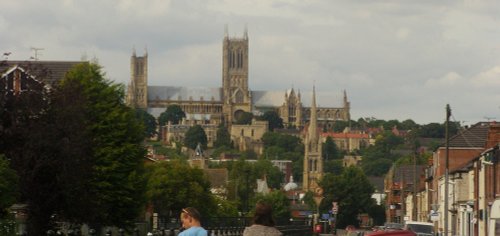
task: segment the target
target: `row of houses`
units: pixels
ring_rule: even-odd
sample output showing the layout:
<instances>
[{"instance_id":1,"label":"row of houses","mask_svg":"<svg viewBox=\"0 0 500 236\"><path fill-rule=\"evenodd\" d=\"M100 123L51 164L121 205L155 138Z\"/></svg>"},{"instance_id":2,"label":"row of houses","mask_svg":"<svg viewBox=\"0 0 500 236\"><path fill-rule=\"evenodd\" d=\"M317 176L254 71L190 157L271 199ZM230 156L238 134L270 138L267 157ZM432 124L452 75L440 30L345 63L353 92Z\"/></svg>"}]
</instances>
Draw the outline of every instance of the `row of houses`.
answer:
<instances>
[{"instance_id":1,"label":"row of houses","mask_svg":"<svg viewBox=\"0 0 500 236\"><path fill-rule=\"evenodd\" d=\"M387 175L385 180L386 206L386 212L387 222L422 221L434 223L436 232L443 232L452 235L488 235L488 230L494 201L500 199L500 154L499 150L500 138L500 124L493 122L481 122L461 131L456 135L449 138L448 145L442 144L433 154L431 160L425 165L405 165L393 167Z\"/></svg>"}]
</instances>

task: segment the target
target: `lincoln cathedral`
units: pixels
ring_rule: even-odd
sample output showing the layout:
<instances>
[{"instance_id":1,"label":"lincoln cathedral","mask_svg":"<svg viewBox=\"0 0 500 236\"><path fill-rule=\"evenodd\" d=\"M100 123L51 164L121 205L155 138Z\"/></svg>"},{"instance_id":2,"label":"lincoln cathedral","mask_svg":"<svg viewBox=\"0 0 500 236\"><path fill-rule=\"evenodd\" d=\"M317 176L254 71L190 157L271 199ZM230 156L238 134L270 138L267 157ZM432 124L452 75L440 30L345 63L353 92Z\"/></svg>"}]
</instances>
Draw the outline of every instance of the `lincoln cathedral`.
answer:
<instances>
[{"instance_id":1,"label":"lincoln cathedral","mask_svg":"<svg viewBox=\"0 0 500 236\"><path fill-rule=\"evenodd\" d=\"M172 85L152 86L148 85L148 56L146 52L141 56L136 55L135 49L132 55L130 63L131 78L127 93L127 104L134 107L145 109L157 118L169 105L175 104L180 106L186 114L186 123L215 126L223 123L229 126L244 112L250 112L257 116L269 110L275 110L282 119L285 127L303 128L309 121L311 114L311 104L312 92L308 92L292 89L280 91L273 91L251 90L249 86L249 38L246 28L242 37L229 37L226 29L222 44L223 55L222 72L222 87L214 88L194 88ZM326 92L316 92L318 104L316 115L318 122L318 127L326 130L330 128L335 121L340 120L346 121L350 119L350 105L345 91L339 96L334 96L338 91L328 91Z\"/></svg>"}]
</instances>

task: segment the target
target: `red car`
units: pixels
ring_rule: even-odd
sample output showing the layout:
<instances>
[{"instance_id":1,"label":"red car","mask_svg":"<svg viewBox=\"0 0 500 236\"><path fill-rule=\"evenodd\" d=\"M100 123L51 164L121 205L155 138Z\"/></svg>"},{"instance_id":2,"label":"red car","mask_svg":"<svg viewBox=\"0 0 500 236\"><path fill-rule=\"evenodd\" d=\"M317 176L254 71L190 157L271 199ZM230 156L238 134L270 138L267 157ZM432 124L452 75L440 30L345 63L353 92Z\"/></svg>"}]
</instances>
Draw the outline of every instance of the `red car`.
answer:
<instances>
[{"instance_id":1,"label":"red car","mask_svg":"<svg viewBox=\"0 0 500 236\"><path fill-rule=\"evenodd\" d=\"M417 235L413 232L408 230L392 230L388 231L378 231L367 233L363 234L365 235L370 236L415 236Z\"/></svg>"}]
</instances>

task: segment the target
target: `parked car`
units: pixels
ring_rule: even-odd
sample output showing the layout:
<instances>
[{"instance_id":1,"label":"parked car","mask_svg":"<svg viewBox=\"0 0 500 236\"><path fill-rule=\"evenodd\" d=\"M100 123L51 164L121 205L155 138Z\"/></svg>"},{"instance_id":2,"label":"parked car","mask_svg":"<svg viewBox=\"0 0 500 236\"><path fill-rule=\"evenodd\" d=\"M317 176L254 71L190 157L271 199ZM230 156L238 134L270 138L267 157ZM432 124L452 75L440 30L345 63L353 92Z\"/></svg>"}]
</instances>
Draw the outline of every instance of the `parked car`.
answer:
<instances>
[{"instance_id":1,"label":"parked car","mask_svg":"<svg viewBox=\"0 0 500 236\"><path fill-rule=\"evenodd\" d=\"M379 231L366 233L363 235L368 236L416 236L416 233L412 232L414 231L404 230L386 230L382 231Z\"/></svg>"},{"instance_id":2,"label":"parked car","mask_svg":"<svg viewBox=\"0 0 500 236\"><path fill-rule=\"evenodd\" d=\"M404 224L399 223L387 222L389 223L385 223L385 226L384 224L386 230L402 230L404 226L402 225Z\"/></svg>"},{"instance_id":3,"label":"parked car","mask_svg":"<svg viewBox=\"0 0 500 236\"><path fill-rule=\"evenodd\" d=\"M432 223L426 222L410 221L406 221L405 224L404 228L405 230L409 230L414 232L419 236L433 236L434 234L434 226Z\"/></svg>"}]
</instances>

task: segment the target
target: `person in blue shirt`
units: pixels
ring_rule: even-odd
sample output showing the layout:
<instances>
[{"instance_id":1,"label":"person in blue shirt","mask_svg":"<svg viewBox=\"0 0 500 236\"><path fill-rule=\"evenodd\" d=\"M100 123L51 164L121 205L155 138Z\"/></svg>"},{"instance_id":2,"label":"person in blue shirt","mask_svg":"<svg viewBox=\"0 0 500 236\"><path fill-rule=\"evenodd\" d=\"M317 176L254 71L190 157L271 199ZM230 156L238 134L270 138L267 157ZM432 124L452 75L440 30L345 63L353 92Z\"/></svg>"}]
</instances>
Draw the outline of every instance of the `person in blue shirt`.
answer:
<instances>
[{"instance_id":1,"label":"person in blue shirt","mask_svg":"<svg viewBox=\"0 0 500 236\"><path fill-rule=\"evenodd\" d=\"M207 231L202 227L200 222L201 218L201 214L195 208L191 207L187 207L182 209L180 218L182 223L182 226L185 230L181 232L178 236L207 236Z\"/></svg>"}]
</instances>

